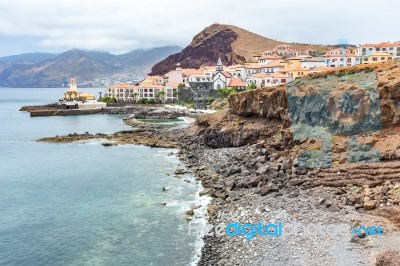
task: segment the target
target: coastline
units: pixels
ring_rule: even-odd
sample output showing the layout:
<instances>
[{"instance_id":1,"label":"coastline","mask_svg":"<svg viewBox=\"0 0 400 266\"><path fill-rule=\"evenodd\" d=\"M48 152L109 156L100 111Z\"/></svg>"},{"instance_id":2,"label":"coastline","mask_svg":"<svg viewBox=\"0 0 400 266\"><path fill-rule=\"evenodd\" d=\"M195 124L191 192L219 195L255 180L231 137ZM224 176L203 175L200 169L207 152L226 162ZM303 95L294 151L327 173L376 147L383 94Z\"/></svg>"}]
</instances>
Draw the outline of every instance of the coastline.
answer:
<instances>
[{"instance_id":1,"label":"coastline","mask_svg":"<svg viewBox=\"0 0 400 266\"><path fill-rule=\"evenodd\" d=\"M391 222L377 212L357 211L352 205L346 203L352 196L352 187L313 185L317 183L318 170L310 170L300 169L292 156L284 153L282 147L287 147L290 135L276 139L276 132L267 131L266 140L225 148L219 143L212 142L218 149L206 145L213 131L198 132L205 123L205 118L197 119L197 125L185 128L158 127L151 125L132 125L135 129L107 135L75 134L42 139L38 141L67 142L83 139L101 138L121 144L141 144L153 147L179 148L178 157L201 184L202 190L198 193L212 197L211 201L203 208L207 210L205 218L209 224L216 225L220 223L228 224L237 221L244 223L270 222L299 223L306 225L321 223L325 226L336 226L343 224L350 228L373 223L383 225L387 233L392 239L400 236ZM257 237L247 242L243 237L213 236L199 236L195 253L201 248L201 254L198 259L194 257L191 263L198 265L235 265L240 264L257 265L373 265L373 259L370 255L378 252L383 246L374 244L374 239L355 236L348 233L339 237L328 237L321 235L308 237L301 234L288 238L274 239ZM235 141L242 143L252 136L244 132ZM381 253L391 249L392 240ZM387 181L384 186L392 187L396 184ZM218 136L218 142L224 142L226 137ZM213 127L212 123L207 122L209 127ZM247 130L254 132L253 127ZM193 208L196 215L197 209Z\"/></svg>"}]
</instances>

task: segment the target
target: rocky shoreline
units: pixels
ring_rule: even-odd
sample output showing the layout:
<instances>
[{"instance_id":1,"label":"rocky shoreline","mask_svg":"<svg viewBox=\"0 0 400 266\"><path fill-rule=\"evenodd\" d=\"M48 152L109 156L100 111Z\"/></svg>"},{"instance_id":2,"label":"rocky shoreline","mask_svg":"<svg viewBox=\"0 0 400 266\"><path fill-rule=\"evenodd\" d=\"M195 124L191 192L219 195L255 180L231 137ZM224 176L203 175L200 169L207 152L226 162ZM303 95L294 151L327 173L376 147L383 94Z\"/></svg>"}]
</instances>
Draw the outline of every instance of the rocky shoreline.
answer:
<instances>
[{"instance_id":1,"label":"rocky shoreline","mask_svg":"<svg viewBox=\"0 0 400 266\"><path fill-rule=\"evenodd\" d=\"M212 149L202 146L201 141L191 140L181 150L179 154L181 158L203 184L205 190L200 193L210 195L214 198L208 207L209 223L215 225L222 223L227 224L237 221L243 224L248 223L255 224L259 221L266 222L300 223L306 225L321 223L325 226L339 225L347 225L349 229L355 227L374 223L385 227L385 233L392 236L394 246L400 238L395 226L386 219L371 213L357 211L350 203L343 205L339 199L338 195L346 195L346 188L317 187L313 188L309 185L313 171L300 171L295 174L288 174L283 158L271 149L260 144L249 145L238 148L230 148ZM206 236L199 265L374 265L375 258L368 255L378 251L383 262L395 261L396 256L388 259L381 250L382 246L375 243L373 237L355 236L348 230L345 236L328 237L321 235L310 237L299 235L281 239L274 239L259 236L247 242L243 237L216 237ZM283 162L278 169L266 166L279 161ZM394 247L389 245L390 240L385 247L390 250ZM390 183L386 183L387 187L395 187Z\"/></svg>"},{"instance_id":2,"label":"rocky shoreline","mask_svg":"<svg viewBox=\"0 0 400 266\"><path fill-rule=\"evenodd\" d=\"M243 236L205 236L199 265L392 265L399 258L396 247L396 240L400 240L398 229L400 221L392 219L399 216L399 199L400 183L398 179L383 181L372 186L344 186L340 183L335 186L317 185L319 170L307 170L299 168L292 138L282 127L276 126L273 131L259 131L247 127L254 122L249 119L240 122L228 115L224 123L231 121L241 126L241 135L229 138L225 135L214 135L212 118L197 118L197 124L183 128L142 123L132 123L133 130L117 132L113 134L72 134L40 139L39 141L63 143L97 138L106 140L104 146L123 144L140 144L154 147L179 148L178 156L205 189L199 195L208 195L213 198L207 209L209 224L216 225L222 223L228 224L235 222L256 224L259 220L264 223L280 222L284 224L297 223L307 225L320 223L324 226L347 225L349 229L346 235L337 237L318 235L310 237L300 234L286 238L256 237L250 241L246 241ZM377 237L353 236L349 228L375 224L385 228L385 243L381 243ZM253 134L260 136L269 136L256 141ZM202 128L208 119L207 129ZM189 219L194 212L188 211ZM224 134L233 134L231 130ZM239 145L247 141L248 145Z\"/></svg>"}]
</instances>

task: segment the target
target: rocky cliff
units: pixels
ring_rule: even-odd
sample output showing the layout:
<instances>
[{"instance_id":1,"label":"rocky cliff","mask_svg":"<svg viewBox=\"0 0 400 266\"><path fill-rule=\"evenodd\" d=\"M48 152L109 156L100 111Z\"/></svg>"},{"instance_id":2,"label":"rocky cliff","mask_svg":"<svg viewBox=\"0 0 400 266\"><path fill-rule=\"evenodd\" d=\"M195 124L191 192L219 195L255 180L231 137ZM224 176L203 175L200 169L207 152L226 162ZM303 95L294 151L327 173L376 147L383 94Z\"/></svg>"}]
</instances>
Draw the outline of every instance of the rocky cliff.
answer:
<instances>
[{"instance_id":1,"label":"rocky cliff","mask_svg":"<svg viewBox=\"0 0 400 266\"><path fill-rule=\"evenodd\" d=\"M380 113L383 126L396 125L400 123L400 109L397 107L400 102L400 67L398 63L387 63L376 65L368 65L345 68L314 74L291 83L289 87L284 85L270 88L259 89L231 95L229 99L230 109L231 112L240 116L255 116L278 119L287 125L290 123L289 112L288 89L294 90L292 94L298 98L315 95L320 95L321 99L313 98L312 101L295 103L300 109L300 103L303 109L306 104L307 113L302 118L300 113L294 122L304 119L307 114L313 124L319 123L320 114L326 114L328 110L332 119L347 120L344 116L336 117L339 105L339 100L347 93L350 95L356 95L353 100L363 103L361 107L356 109L356 114L359 120L370 112L370 106L365 106L371 102L370 96L357 84L365 80L370 76L375 76L377 81L377 91L379 94ZM360 80L356 81L355 74L362 75L358 77ZM334 107L336 110L329 110Z\"/></svg>"},{"instance_id":2,"label":"rocky cliff","mask_svg":"<svg viewBox=\"0 0 400 266\"><path fill-rule=\"evenodd\" d=\"M201 66L215 65L219 56L221 57L223 64L228 65L244 63L251 60L254 53L259 53L263 51L271 49L280 44L284 44L284 42L273 40L231 25L213 24L205 29L195 36L190 44L180 52L170 56L158 63L152 69L151 75L161 75L175 68L177 63L180 63L183 68L194 68L198 69ZM307 44L301 44L293 43L292 45L297 48L303 49L307 47ZM326 51L328 47L324 46L314 45L315 48L321 51Z\"/></svg>"}]
</instances>

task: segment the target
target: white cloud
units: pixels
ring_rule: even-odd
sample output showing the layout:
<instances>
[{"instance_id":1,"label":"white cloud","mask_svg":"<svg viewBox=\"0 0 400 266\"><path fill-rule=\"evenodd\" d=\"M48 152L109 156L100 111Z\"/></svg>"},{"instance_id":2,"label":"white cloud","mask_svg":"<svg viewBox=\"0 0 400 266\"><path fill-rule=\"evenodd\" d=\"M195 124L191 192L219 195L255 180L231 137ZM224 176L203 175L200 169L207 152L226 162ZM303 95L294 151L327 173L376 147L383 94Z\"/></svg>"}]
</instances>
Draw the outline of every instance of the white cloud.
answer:
<instances>
[{"instance_id":1,"label":"white cloud","mask_svg":"<svg viewBox=\"0 0 400 266\"><path fill-rule=\"evenodd\" d=\"M350 43L376 42L382 40L398 41L400 38L396 33L400 23L396 13L400 6L400 3L389 0L382 0L372 5L363 0L328 0L324 1L318 0L255 1L251 2L220 0L204 0L200 1L172 0L167 1L157 0L133 1L122 0L118 1L80 0L59 1L53 0L0 0L0 36L4 41L9 37L22 37L39 39L31 51L48 49L63 51L71 48L94 49L119 53L138 48L175 44L185 46L190 42L192 37L205 27L215 22L232 24L252 31L267 37L290 42L327 43L336 43L338 39L349 39ZM0 48L6 48L8 44L1 42Z\"/></svg>"}]
</instances>

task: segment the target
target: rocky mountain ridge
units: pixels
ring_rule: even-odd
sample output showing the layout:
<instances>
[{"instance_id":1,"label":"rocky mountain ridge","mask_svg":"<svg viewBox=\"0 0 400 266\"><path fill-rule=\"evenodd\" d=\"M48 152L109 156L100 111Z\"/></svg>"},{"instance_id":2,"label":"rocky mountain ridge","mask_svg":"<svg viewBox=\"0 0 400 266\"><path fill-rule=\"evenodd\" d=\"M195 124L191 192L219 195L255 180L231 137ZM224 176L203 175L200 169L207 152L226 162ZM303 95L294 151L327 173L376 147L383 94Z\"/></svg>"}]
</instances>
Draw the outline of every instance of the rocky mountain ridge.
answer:
<instances>
[{"instance_id":1,"label":"rocky mountain ridge","mask_svg":"<svg viewBox=\"0 0 400 266\"><path fill-rule=\"evenodd\" d=\"M153 66L151 73L153 75L161 75L175 68L177 63L180 63L183 68L197 68L204 66L215 65L219 56L225 65L239 64L251 61L253 55L273 48L278 45L286 43L267 38L232 25L216 24L207 27L195 36L190 44L180 52L170 56ZM290 43L294 48L305 49L309 44ZM317 45L311 45L316 49L322 51L326 51L329 46Z\"/></svg>"}]
</instances>

